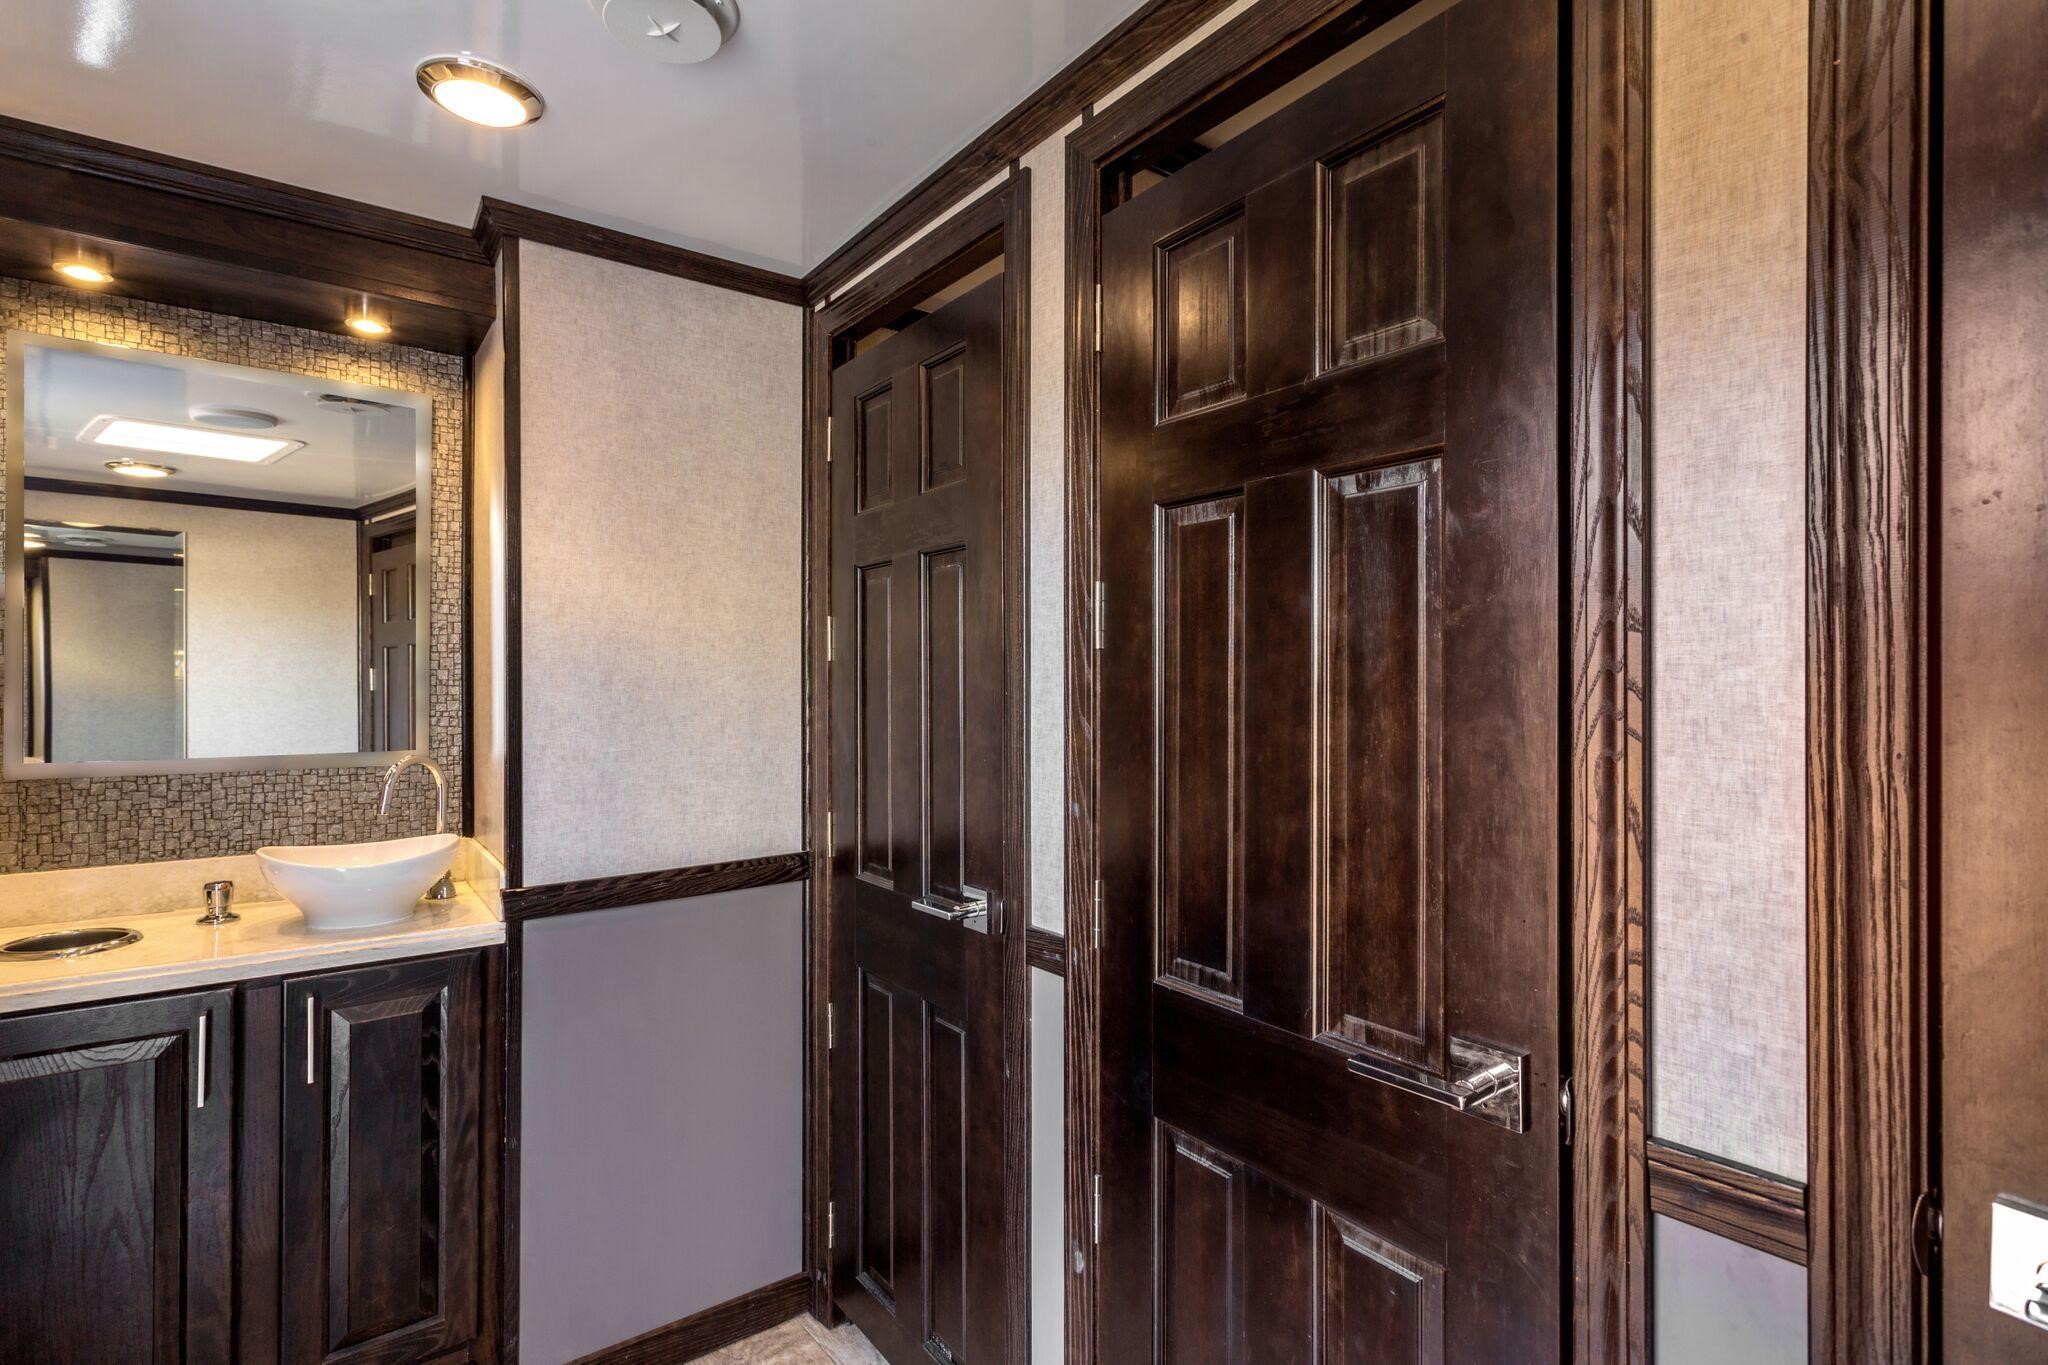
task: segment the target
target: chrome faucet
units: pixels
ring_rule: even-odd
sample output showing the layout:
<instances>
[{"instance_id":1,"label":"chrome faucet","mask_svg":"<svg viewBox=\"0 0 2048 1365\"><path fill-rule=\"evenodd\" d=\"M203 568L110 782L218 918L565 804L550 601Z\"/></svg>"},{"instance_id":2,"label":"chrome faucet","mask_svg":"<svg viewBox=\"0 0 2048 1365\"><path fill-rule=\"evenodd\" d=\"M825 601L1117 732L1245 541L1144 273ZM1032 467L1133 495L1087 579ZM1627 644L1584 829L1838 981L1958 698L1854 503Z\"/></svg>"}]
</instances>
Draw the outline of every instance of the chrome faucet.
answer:
<instances>
[{"instance_id":1,"label":"chrome faucet","mask_svg":"<svg viewBox=\"0 0 2048 1365\"><path fill-rule=\"evenodd\" d=\"M216 926L239 920L241 916L232 909L234 883L229 880L218 880L205 883L206 911L196 922L201 925Z\"/></svg>"},{"instance_id":2,"label":"chrome faucet","mask_svg":"<svg viewBox=\"0 0 2048 1365\"><path fill-rule=\"evenodd\" d=\"M388 817L395 787L402 773L409 767L422 767L432 778L436 791L436 806L435 833L446 833L447 786L445 773L441 766L429 757L416 752L405 754L386 771L379 811L380 817ZM445 873L426 894L426 899L445 900L456 896L451 876Z\"/></svg>"}]
</instances>

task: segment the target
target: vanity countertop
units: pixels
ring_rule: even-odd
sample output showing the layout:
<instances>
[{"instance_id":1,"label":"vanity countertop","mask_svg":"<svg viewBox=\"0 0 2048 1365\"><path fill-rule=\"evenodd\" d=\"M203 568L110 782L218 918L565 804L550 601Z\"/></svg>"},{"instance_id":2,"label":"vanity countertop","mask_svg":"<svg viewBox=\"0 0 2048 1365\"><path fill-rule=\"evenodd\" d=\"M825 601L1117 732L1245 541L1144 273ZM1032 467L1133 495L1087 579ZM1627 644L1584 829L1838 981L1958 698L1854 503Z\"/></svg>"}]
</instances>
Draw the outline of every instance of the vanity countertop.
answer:
<instances>
[{"instance_id":1,"label":"vanity countertop","mask_svg":"<svg viewBox=\"0 0 2048 1365\"><path fill-rule=\"evenodd\" d=\"M443 903L422 902L411 918L393 924L351 931L313 932L291 904L280 901L237 905L240 920L218 928L197 925L198 907L172 912L7 927L0 931L0 942L51 931L118 926L140 932L140 941L113 950L72 958L0 961L0 1014L195 988L274 976L299 974L501 943L505 937L503 922L472 892L459 884L457 898Z\"/></svg>"}]
</instances>

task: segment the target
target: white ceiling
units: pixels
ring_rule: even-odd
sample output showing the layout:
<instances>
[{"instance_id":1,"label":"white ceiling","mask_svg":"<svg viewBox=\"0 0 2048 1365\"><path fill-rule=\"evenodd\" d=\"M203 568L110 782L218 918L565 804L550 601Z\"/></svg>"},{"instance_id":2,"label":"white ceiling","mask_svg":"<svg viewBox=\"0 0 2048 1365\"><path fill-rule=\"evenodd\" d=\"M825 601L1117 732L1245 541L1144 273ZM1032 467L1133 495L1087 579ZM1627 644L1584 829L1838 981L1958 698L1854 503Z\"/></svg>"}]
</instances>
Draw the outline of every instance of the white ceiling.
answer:
<instances>
[{"instance_id":1,"label":"white ceiling","mask_svg":"<svg viewBox=\"0 0 2048 1365\"><path fill-rule=\"evenodd\" d=\"M178 474L141 487L355 508L417 485L420 460L418 437L422 416L412 405L430 409L430 400L420 395L138 351L128 356L110 348L81 350L27 344L24 358L23 431L24 471L28 475L135 488L137 481L105 470L108 459L126 457L170 464ZM79 433L100 414L187 424L194 405L216 405L267 412L279 420L260 434L307 443L269 464L252 464L182 455L158 455L79 441ZM315 400L330 391L404 406L372 411L340 410Z\"/></svg>"},{"instance_id":2,"label":"white ceiling","mask_svg":"<svg viewBox=\"0 0 2048 1365\"><path fill-rule=\"evenodd\" d=\"M485 194L784 271L807 270L1138 6L1138 0L740 0L741 26L726 50L699 66L661 66L611 39L586 0L8 0L0 37L0 113L468 226ZM421 96L412 72L424 56L465 50L514 68L542 91L548 110L539 123L507 133L470 129Z\"/></svg>"}]
</instances>

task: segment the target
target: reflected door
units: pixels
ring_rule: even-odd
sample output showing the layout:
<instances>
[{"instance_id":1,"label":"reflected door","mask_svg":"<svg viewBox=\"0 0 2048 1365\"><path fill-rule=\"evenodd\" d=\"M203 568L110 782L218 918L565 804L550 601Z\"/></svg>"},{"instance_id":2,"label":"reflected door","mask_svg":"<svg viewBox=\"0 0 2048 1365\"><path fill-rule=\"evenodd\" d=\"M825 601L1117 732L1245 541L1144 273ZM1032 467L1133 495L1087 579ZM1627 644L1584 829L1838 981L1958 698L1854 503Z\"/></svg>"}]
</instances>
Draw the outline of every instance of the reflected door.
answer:
<instances>
[{"instance_id":1,"label":"reflected door","mask_svg":"<svg viewBox=\"0 0 2048 1365\"><path fill-rule=\"evenodd\" d=\"M865 350L833 373L832 777L834 943L832 1116L833 1290L838 1303L894 1364L1002 1360L1008 1349L1003 1186L1002 949L1005 924L1002 824L1004 699L1001 319L1004 281L997 277Z\"/></svg>"},{"instance_id":2,"label":"reflected door","mask_svg":"<svg viewBox=\"0 0 2048 1365\"><path fill-rule=\"evenodd\" d=\"M1101 731L1103 1171L1099 1360L1121 1362L1539 1362L1559 1355L1564 1290L1558 1125L1560 752L1556 8L1533 0L1468 0L1104 215L1100 534L1106 595Z\"/></svg>"}]
</instances>

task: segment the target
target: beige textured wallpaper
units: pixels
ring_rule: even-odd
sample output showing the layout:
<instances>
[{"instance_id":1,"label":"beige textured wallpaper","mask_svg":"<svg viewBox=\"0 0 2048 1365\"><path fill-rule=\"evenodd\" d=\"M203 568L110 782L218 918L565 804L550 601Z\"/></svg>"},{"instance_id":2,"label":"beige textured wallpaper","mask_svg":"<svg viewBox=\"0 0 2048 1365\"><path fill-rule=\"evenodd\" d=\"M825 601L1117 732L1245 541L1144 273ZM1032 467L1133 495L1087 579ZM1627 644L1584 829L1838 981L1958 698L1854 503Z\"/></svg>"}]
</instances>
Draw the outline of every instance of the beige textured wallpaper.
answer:
<instances>
[{"instance_id":1,"label":"beige textured wallpaper","mask_svg":"<svg viewBox=\"0 0 2048 1365\"><path fill-rule=\"evenodd\" d=\"M1651 865L1651 1135L1802 1181L1805 1177L1804 475L1807 12L1803 0L1654 0L1652 20L1651 155Z\"/></svg>"},{"instance_id":2,"label":"beige textured wallpaper","mask_svg":"<svg viewBox=\"0 0 2048 1365\"><path fill-rule=\"evenodd\" d=\"M520 457L525 881L531 885L801 850L801 314L798 308L523 241L520 247Z\"/></svg>"}]
</instances>

